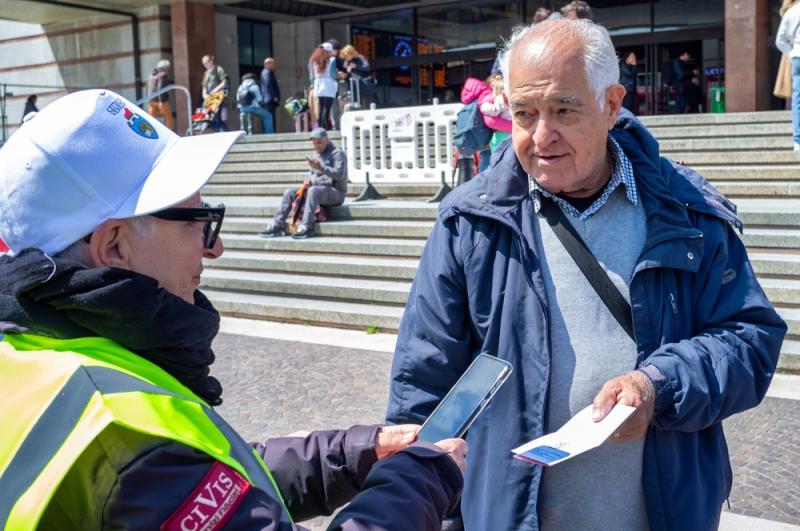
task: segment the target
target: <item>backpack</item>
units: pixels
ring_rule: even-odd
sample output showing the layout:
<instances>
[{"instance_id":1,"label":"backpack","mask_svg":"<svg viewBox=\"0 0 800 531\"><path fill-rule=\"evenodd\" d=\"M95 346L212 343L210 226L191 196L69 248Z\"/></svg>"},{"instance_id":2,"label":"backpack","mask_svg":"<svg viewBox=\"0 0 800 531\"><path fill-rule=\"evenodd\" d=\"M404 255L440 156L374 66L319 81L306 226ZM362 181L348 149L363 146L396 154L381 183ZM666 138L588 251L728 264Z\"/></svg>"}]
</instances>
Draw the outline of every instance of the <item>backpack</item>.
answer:
<instances>
[{"instance_id":1,"label":"backpack","mask_svg":"<svg viewBox=\"0 0 800 531\"><path fill-rule=\"evenodd\" d=\"M456 130L453 138L455 146L462 156L470 156L478 152L488 149L488 145L491 139L492 131L484 122L483 117L478 107L477 101L465 105L458 113L456 119Z\"/></svg>"},{"instance_id":2,"label":"backpack","mask_svg":"<svg viewBox=\"0 0 800 531\"><path fill-rule=\"evenodd\" d=\"M243 107L251 106L255 98L254 94L249 89L253 84L243 84L238 88L237 93L237 104Z\"/></svg>"}]
</instances>

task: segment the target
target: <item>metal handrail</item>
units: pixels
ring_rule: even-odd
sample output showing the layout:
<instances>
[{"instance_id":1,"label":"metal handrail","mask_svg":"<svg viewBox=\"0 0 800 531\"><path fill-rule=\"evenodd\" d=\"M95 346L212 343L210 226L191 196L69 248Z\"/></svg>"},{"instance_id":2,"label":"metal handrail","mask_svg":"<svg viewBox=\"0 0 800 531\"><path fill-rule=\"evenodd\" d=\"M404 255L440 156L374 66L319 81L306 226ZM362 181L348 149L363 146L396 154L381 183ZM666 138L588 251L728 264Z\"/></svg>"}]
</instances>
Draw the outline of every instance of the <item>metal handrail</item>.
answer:
<instances>
[{"instance_id":1,"label":"metal handrail","mask_svg":"<svg viewBox=\"0 0 800 531\"><path fill-rule=\"evenodd\" d=\"M137 100L135 104L141 107L145 103L163 94L172 90L182 90L186 97L188 126L186 134L191 137L193 133L192 126L192 119L191 96L189 91L185 86L174 84L169 84L158 91Z\"/></svg>"}]
</instances>

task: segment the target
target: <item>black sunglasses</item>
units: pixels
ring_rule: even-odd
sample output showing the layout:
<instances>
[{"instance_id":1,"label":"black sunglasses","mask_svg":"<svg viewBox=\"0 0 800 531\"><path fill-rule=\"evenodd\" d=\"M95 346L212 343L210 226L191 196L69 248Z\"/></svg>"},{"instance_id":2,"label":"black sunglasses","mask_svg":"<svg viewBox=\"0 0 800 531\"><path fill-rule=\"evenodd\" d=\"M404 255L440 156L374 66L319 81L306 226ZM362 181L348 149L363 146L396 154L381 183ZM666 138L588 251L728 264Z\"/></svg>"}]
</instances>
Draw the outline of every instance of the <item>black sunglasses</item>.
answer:
<instances>
[{"instance_id":1,"label":"black sunglasses","mask_svg":"<svg viewBox=\"0 0 800 531\"><path fill-rule=\"evenodd\" d=\"M212 207L207 203L203 202L199 208L190 208L174 207L155 212L149 215L160 219L174 221L185 221L204 222L204 244L207 249L213 249L216 243L221 227L225 212L225 208L224 204L220 204L216 207Z\"/></svg>"}]
</instances>

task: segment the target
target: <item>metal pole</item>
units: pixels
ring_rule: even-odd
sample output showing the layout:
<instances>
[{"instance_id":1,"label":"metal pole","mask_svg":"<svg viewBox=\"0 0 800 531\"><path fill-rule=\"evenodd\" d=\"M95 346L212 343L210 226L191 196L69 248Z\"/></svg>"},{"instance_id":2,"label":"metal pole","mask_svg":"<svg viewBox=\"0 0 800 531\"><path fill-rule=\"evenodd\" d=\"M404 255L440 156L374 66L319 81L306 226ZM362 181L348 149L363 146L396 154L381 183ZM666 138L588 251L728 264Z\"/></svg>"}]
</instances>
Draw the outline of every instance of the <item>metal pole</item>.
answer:
<instances>
[{"instance_id":1,"label":"metal pole","mask_svg":"<svg viewBox=\"0 0 800 531\"><path fill-rule=\"evenodd\" d=\"M191 98L189 90L185 86L174 84L169 84L158 91L138 99L134 103L140 107L145 103L163 94L172 90L179 90L183 92L186 97L187 117L189 121L186 134L189 136L193 135L191 120L192 116L191 105Z\"/></svg>"},{"instance_id":2,"label":"metal pole","mask_svg":"<svg viewBox=\"0 0 800 531\"><path fill-rule=\"evenodd\" d=\"M141 62L140 53L139 22L138 16L132 15L131 14L131 22L133 42L133 53L134 67L135 89L136 99L142 98Z\"/></svg>"},{"instance_id":3,"label":"metal pole","mask_svg":"<svg viewBox=\"0 0 800 531\"><path fill-rule=\"evenodd\" d=\"M5 83L0 86L0 126L2 129L2 142L4 143L7 139L7 120L6 109L7 87Z\"/></svg>"}]
</instances>

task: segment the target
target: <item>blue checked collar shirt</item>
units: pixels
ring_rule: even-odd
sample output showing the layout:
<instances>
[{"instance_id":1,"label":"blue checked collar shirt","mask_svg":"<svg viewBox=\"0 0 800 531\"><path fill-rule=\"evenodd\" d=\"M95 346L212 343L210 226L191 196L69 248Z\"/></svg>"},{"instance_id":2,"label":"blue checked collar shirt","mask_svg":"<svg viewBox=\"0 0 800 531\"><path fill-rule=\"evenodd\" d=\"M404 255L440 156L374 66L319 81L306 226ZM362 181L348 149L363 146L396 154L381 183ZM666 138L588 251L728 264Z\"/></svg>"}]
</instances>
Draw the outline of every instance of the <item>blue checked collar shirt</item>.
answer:
<instances>
[{"instance_id":1,"label":"blue checked collar shirt","mask_svg":"<svg viewBox=\"0 0 800 531\"><path fill-rule=\"evenodd\" d=\"M632 164L615 139L608 135L607 150L611 156L612 170L612 175L601 196L585 211L580 212L567 201L545 190L529 175L529 189L534 205L535 212L539 212L541 205L540 194L555 201L565 213L574 217L581 221L585 221L602 208L616 188L621 184L625 186L627 198L634 206L638 205L639 199Z\"/></svg>"}]
</instances>

